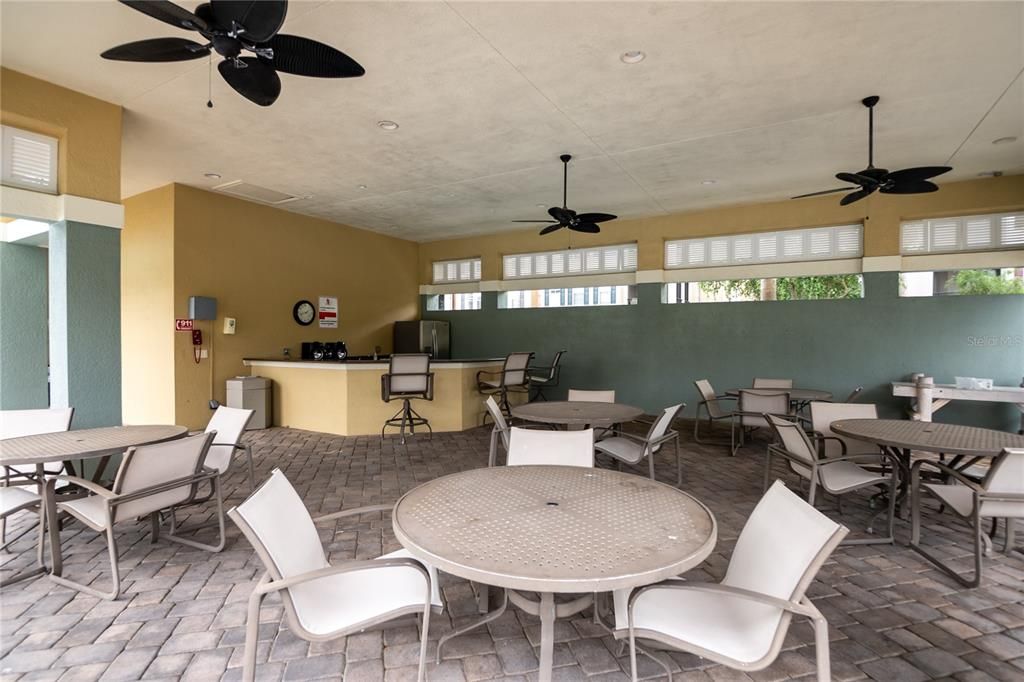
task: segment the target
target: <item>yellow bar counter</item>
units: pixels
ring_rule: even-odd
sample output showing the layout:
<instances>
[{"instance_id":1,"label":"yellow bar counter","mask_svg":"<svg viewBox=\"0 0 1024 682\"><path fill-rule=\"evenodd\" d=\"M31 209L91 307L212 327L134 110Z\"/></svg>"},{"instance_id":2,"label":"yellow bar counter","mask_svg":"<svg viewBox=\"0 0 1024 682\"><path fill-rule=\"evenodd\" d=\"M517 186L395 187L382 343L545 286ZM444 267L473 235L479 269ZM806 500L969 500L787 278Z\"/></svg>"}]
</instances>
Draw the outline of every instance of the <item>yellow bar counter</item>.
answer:
<instances>
[{"instance_id":1,"label":"yellow bar counter","mask_svg":"<svg viewBox=\"0 0 1024 682\"><path fill-rule=\"evenodd\" d=\"M360 435L379 435L384 422L401 408L401 400L386 403L381 400L381 375L388 373L388 360L318 361L244 359L251 375L265 377L273 381L273 425L349 436ZM413 409L428 420L433 431L461 431L481 425L485 397L477 391L476 376L479 370L500 371L504 359L479 360L431 360L431 370L434 374L434 396L432 401L412 400ZM512 404L525 402L525 393L509 393Z\"/></svg>"}]
</instances>

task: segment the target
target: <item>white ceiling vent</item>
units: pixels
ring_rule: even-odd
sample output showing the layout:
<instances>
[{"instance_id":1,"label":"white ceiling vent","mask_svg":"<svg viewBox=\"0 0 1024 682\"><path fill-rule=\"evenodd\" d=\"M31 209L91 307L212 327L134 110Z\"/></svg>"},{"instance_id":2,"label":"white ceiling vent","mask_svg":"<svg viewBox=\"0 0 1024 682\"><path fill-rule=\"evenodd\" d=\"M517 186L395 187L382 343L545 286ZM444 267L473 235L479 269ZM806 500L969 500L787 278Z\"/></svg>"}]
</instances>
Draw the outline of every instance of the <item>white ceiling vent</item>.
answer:
<instances>
[{"instance_id":1,"label":"white ceiling vent","mask_svg":"<svg viewBox=\"0 0 1024 682\"><path fill-rule=\"evenodd\" d=\"M252 184L240 180L219 185L212 188L216 191L251 201L272 205L281 205L301 199L305 197L290 194Z\"/></svg>"}]
</instances>

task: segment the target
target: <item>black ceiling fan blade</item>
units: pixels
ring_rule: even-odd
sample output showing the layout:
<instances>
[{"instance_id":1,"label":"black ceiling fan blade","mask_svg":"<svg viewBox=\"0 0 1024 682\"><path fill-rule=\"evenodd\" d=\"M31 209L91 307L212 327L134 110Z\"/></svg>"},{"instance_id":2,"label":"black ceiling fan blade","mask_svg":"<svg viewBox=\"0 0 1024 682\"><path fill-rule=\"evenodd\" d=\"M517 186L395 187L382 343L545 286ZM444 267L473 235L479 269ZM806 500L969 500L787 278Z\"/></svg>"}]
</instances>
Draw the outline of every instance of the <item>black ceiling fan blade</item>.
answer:
<instances>
[{"instance_id":1,"label":"black ceiling fan blade","mask_svg":"<svg viewBox=\"0 0 1024 682\"><path fill-rule=\"evenodd\" d=\"M579 232L592 234L600 232L600 228L597 224L590 222L580 222L580 223L568 225L569 229Z\"/></svg>"},{"instance_id":2,"label":"black ceiling fan blade","mask_svg":"<svg viewBox=\"0 0 1024 682\"><path fill-rule=\"evenodd\" d=\"M935 166L933 167L917 167L898 170L892 172L888 174L887 179L899 184L910 182L924 181L942 174L949 172L953 168L946 166Z\"/></svg>"},{"instance_id":3,"label":"black ceiling fan blade","mask_svg":"<svg viewBox=\"0 0 1024 682\"><path fill-rule=\"evenodd\" d=\"M540 224L544 224L557 223L557 221L543 220L514 220L513 223L519 223Z\"/></svg>"},{"instance_id":4,"label":"black ceiling fan blade","mask_svg":"<svg viewBox=\"0 0 1024 682\"><path fill-rule=\"evenodd\" d=\"M582 213L577 215L576 217L580 222L598 223L605 222L617 219L617 216L612 214L593 212L595 213Z\"/></svg>"},{"instance_id":5,"label":"black ceiling fan blade","mask_svg":"<svg viewBox=\"0 0 1024 682\"><path fill-rule=\"evenodd\" d=\"M861 186L863 187L877 184L877 180L871 177L855 173L840 172L836 174L836 178L842 181Z\"/></svg>"},{"instance_id":6,"label":"black ceiling fan blade","mask_svg":"<svg viewBox=\"0 0 1024 682\"><path fill-rule=\"evenodd\" d=\"M238 59L247 66L240 68L231 60L225 60L218 64L218 70L222 76L234 90L251 101L261 106L268 106L274 103L281 92L281 80L273 68L254 57L242 57Z\"/></svg>"},{"instance_id":7,"label":"black ceiling fan blade","mask_svg":"<svg viewBox=\"0 0 1024 682\"><path fill-rule=\"evenodd\" d=\"M344 78L359 77L365 74L363 67L349 56L326 44L299 36L284 34L276 34L267 42L259 46L272 48L273 56L270 61L277 71L301 76L325 78Z\"/></svg>"},{"instance_id":8,"label":"black ceiling fan blade","mask_svg":"<svg viewBox=\"0 0 1024 682\"><path fill-rule=\"evenodd\" d=\"M843 197L840 202L840 206L845 206L860 200L871 194L876 190L873 186L868 188L864 188Z\"/></svg>"},{"instance_id":9,"label":"black ceiling fan blade","mask_svg":"<svg viewBox=\"0 0 1024 682\"><path fill-rule=\"evenodd\" d=\"M848 187L842 187L833 189L815 192L799 195L790 198L793 199L797 199L817 196L839 192L849 191L854 188Z\"/></svg>"},{"instance_id":10,"label":"black ceiling fan blade","mask_svg":"<svg viewBox=\"0 0 1024 682\"><path fill-rule=\"evenodd\" d=\"M167 0L119 0L125 5L165 23L187 30L208 31L208 26L205 21L191 12Z\"/></svg>"},{"instance_id":11,"label":"black ceiling fan blade","mask_svg":"<svg viewBox=\"0 0 1024 682\"><path fill-rule=\"evenodd\" d=\"M548 209L549 215L560 223L567 224L576 214L574 210L558 207L552 207Z\"/></svg>"},{"instance_id":12,"label":"black ceiling fan blade","mask_svg":"<svg viewBox=\"0 0 1024 682\"><path fill-rule=\"evenodd\" d=\"M926 180L919 180L921 181L902 182L890 187L883 188L879 191L886 194L913 194L928 193L938 191L939 186Z\"/></svg>"},{"instance_id":13,"label":"black ceiling fan blade","mask_svg":"<svg viewBox=\"0 0 1024 682\"><path fill-rule=\"evenodd\" d=\"M557 231L565 226L561 224L557 223L548 226L542 229L539 233L539 235L545 235Z\"/></svg>"},{"instance_id":14,"label":"black ceiling fan blade","mask_svg":"<svg viewBox=\"0 0 1024 682\"><path fill-rule=\"evenodd\" d=\"M155 38L123 44L109 49L100 54L103 59L136 62L168 62L183 61L201 58L207 56L210 52L209 48L196 42L182 38Z\"/></svg>"},{"instance_id":15,"label":"black ceiling fan blade","mask_svg":"<svg viewBox=\"0 0 1024 682\"><path fill-rule=\"evenodd\" d=\"M228 31L234 26L240 26L245 29L238 37L256 43L263 43L268 41L282 28L287 12L287 0L210 0L211 10L217 24Z\"/></svg>"}]
</instances>

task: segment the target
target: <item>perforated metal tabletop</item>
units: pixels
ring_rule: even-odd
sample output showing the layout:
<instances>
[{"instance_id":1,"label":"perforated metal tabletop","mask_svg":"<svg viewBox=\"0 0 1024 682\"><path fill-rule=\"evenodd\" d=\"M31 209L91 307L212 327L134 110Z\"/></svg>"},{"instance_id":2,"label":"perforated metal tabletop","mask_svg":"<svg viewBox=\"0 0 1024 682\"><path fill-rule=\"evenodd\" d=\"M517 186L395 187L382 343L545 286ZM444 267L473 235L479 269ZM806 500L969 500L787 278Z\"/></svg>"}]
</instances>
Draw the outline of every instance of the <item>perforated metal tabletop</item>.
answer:
<instances>
[{"instance_id":1,"label":"perforated metal tabletop","mask_svg":"<svg viewBox=\"0 0 1024 682\"><path fill-rule=\"evenodd\" d=\"M396 537L409 552L441 570L474 581L501 587L538 592L573 593L599 592L648 584L682 573L703 561L715 547L717 534L715 518L696 498L675 488L634 475L605 470L556 466L515 466L473 470L443 477L417 487L398 500L392 517Z\"/></svg>"},{"instance_id":2,"label":"perforated metal tabletop","mask_svg":"<svg viewBox=\"0 0 1024 682\"><path fill-rule=\"evenodd\" d=\"M527 421L552 424L608 426L631 421L643 415L643 409L626 404L582 401L548 401L546 402L534 402L513 407L511 411L512 416Z\"/></svg>"},{"instance_id":3,"label":"perforated metal tabletop","mask_svg":"<svg viewBox=\"0 0 1024 682\"><path fill-rule=\"evenodd\" d=\"M181 437L187 433L187 427L174 425L138 425L85 429L43 434L0 440L0 465L29 465L68 460L101 457L123 451L130 447L166 441Z\"/></svg>"},{"instance_id":4,"label":"perforated metal tabletop","mask_svg":"<svg viewBox=\"0 0 1024 682\"><path fill-rule=\"evenodd\" d=\"M970 457L995 457L1005 448L1024 448L1024 436L996 430L953 424L907 420L865 419L851 419L832 422L830 429L840 435L903 450L914 450Z\"/></svg>"}]
</instances>

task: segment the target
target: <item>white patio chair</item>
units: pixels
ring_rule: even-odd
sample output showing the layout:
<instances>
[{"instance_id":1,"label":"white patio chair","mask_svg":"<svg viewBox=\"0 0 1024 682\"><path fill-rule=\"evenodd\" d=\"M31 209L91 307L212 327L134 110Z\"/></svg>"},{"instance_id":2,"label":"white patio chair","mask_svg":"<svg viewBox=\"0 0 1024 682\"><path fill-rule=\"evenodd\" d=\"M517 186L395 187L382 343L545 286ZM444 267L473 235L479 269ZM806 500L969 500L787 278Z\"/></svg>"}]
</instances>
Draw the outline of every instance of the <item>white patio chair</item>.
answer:
<instances>
[{"instance_id":1,"label":"white patio chair","mask_svg":"<svg viewBox=\"0 0 1024 682\"><path fill-rule=\"evenodd\" d=\"M702 379L694 382L701 399L697 405L694 423L694 440L699 443L707 443L700 439L698 431L701 419L700 413L702 406L706 412L709 431L714 427L714 421L725 419L731 419L735 402L723 407L722 402L727 401L735 401L737 397L725 395L717 395L708 380Z\"/></svg>"},{"instance_id":2,"label":"white patio chair","mask_svg":"<svg viewBox=\"0 0 1024 682\"><path fill-rule=\"evenodd\" d=\"M241 437L253 416L255 410L228 407L222 405L217 408L205 429L205 433L216 433L207 454L205 465L216 470L222 475L226 473L230 467L235 450L241 450L246 456L251 488L254 491L256 484L251 446L242 442Z\"/></svg>"},{"instance_id":3,"label":"white patio chair","mask_svg":"<svg viewBox=\"0 0 1024 682\"><path fill-rule=\"evenodd\" d=\"M11 465L3 468L3 486L12 489L1 493L5 499L0 507L0 548L7 546L6 528L8 516L37 507L40 514L42 510L40 491L44 482L36 480L37 467L30 465ZM73 417L74 407L12 410L0 410L0 440L25 436L68 431ZM60 475L64 470L63 461L43 464L44 476ZM13 542L31 530L31 526L10 541ZM7 582L16 582L12 579Z\"/></svg>"},{"instance_id":4,"label":"white patio chair","mask_svg":"<svg viewBox=\"0 0 1024 682\"><path fill-rule=\"evenodd\" d=\"M895 503L898 496L899 473L899 463L893 454L879 452L876 461L888 461L888 472L869 471L856 464L857 455L852 455L822 458L806 434L798 423L773 415L765 415L778 441L767 447L764 476L764 488L768 488L772 474L772 456L778 456L786 460L792 472L808 483L807 502L814 506L818 486L838 499L841 495L858 490L883 486L888 487L888 536L878 538L861 538L846 540L847 544L892 544L894 540ZM873 533L873 526L869 524L867 532Z\"/></svg>"},{"instance_id":5,"label":"white patio chair","mask_svg":"<svg viewBox=\"0 0 1024 682\"><path fill-rule=\"evenodd\" d=\"M112 490L75 476L62 476L61 480L77 485L92 494L85 497L58 502L55 493L56 478L47 480L45 496L48 517L53 568L50 578L59 584L105 599L116 599L120 592L118 553L114 531L115 525L149 515L153 543L159 538L159 512L194 499L196 487L208 480L213 487L219 522L219 541L215 546L167 534L169 540L197 548L217 552L223 549L225 541L221 491L218 471L202 465L214 434L205 433L185 438L152 445L129 448L125 453L116 475ZM112 592L103 592L63 577L59 531L56 521L58 512L66 512L90 528L106 535L112 575Z\"/></svg>"},{"instance_id":6,"label":"white patio chair","mask_svg":"<svg viewBox=\"0 0 1024 682\"><path fill-rule=\"evenodd\" d=\"M682 484L682 467L678 442L678 432L672 429L672 424L679 412L685 408L685 402L664 409L662 413L653 423L644 438L623 431L612 437L602 439L595 444L596 451L610 456L619 462L636 465L647 457L649 465L649 477L655 481L655 471L654 456L666 442L672 441L677 467L677 486Z\"/></svg>"},{"instance_id":7,"label":"white patio chair","mask_svg":"<svg viewBox=\"0 0 1024 682\"><path fill-rule=\"evenodd\" d=\"M280 594L289 628L294 633L307 641L325 641L357 633L369 627L411 614L422 614L418 680L423 681L431 610L440 599L436 582L422 563L412 558L393 555L371 560L357 560L329 563L314 524L367 513L391 510L391 504L345 510L313 519L298 494L281 471L276 468L266 481L242 503L228 512L255 550L266 570L249 598L243 664L243 679L247 682L255 681L258 632L262 600L270 593Z\"/></svg>"},{"instance_id":8,"label":"white patio chair","mask_svg":"<svg viewBox=\"0 0 1024 682\"><path fill-rule=\"evenodd\" d=\"M600 390L568 389L567 401L615 403L616 398L616 394L615 390ZM595 430L595 440L598 440L609 433L617 431L619 425L612 425L612 428L600 427ZM579 430L589 427L586 425L578 425L570 424L565 427L568 430Z\"/></svg>"},{"instance_id":9,"label":"white patio chair","mask_svg":"<svg viewBox=\"0 0 1024 682\"><path fill-rule=\"evenodd\" d=\"M616 394L615 390L596 390L574 389L569 389L567 400L572 401L614 403L616 398Z\"/></svg>"},{"instance_id":10,"label":"white patio chair","mask_svg":"<svg viewBox=\"0 0 1024 682\"><path fill-rule=\"evenodd\" d=\"M754 671L768 667L778 655L794 614L808 617L814 625L818 682L830 682L828 623L806 595L806 590L826 560L847 533L847 529L833 522L776 482L757 504L739 536L725 576L721 583L671 581L640 588L631 593L628 604L628 626L632 679L637 680L636 639L651 640L739 670Z\"/></svg>"},{"instance_id":11,"label":"white patio chair","mask_svg":"<svg viewBox=\"0 0 1024 682\"><path fill-rule=\"evenodd\" d=\"M556 431L527 429L512 426L511 430L507 460L507 466L532 465L553 465L593 467L594 451L593 429L587 429L580 431Z\"/></svg>"},{"instance_id":12,"label":"white patio chair","mask_svg":"<svg viewBox=\"0 0 1024 682\"><path fill-rule=\"evenodd\" d=\"M835 433L831 429L831 422L848 419L878 419L877 406L873 404L849 403L838 403L814 401L809 403L810 423L814 440L820 454L826 458L851 457L852 461L868 464L879 464L882 451L878 446L860 440L848 438Z\"/></svg>"},{"instance_id":13,"label":"white patio chair","mask_svg":"<svg viewBox=\"0 0 1024 682\"><path fill-rule=\"evenodd\" d=\"M793 379L753 378L752 388L757 389L793 389Z\"/></svg>"},{"instance_id":14,"label":"white patio chair","mask_svg":"<svg viewBox=\"0 0 1024 682\"><path fill-rule=\"evenodd\" d=\"M489 449L488 466L492 467L496 465L497 449L499 438L506 453L506 457L509 451L510 429L501 410L493 396L489 396L485 402L486 407L492 418L494 426L491 432Z\"/></svg>"},{"instance_id":15,"label":"white patio chair","mask_svg":"<svg viewBox=\"0 0 1024 682\"><path fill-rule=\"evenodd\" d=\"M962 472L936 461L919 459L911 468L911 501L912 533L910 546L957 581L969 588L981 585L983 568L982 551L991 555L992 539L982 531L983 519L991 518L994 522L1003 517L1006 523L1005 552L1009 553L1014 548L1016 520L1024 518L1024 449L1005 449L993 462L985 478L980 484L970 479ZM974 536L973 540L975 565L973 578L965 578L936 556L926 551L920 542L921 519L921 493L927 493L937 498L943 505L971 525ZM921 481L922 467L930 467L955 480L951 485Z\"/></svg>"},{"instance_id":16,"label":"white patio chair","mask_svg":"<svg viewBox=\"0 0 1024 682\"><path fill-rule=\"evenodd\" d=\"M758 429L769 428L769 424L763 415L772 414L780 416L789 416L791 412L790 394L786 392L777 392L761 390L739 390L738 395L737 408L731 413L731 455L735 456L737 450L745 444L745 440L748 433Z\"/></svg>"}]
</instances>

